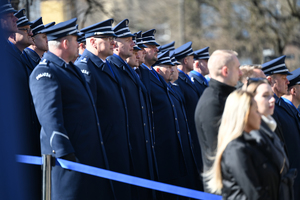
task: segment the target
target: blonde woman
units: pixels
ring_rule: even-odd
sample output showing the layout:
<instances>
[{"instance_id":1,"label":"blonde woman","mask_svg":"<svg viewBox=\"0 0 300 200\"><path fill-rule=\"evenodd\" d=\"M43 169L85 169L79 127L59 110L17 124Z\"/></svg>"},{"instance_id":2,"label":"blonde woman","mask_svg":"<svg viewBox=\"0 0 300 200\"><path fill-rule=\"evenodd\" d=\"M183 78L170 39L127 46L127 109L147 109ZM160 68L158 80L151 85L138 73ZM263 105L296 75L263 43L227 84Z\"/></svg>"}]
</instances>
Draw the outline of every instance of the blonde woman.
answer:
<instances>
[{"instance_id":1,"label":"blonde woman","mask_svg":"<svg viewBox=\"0 0 300 200\"><path fill-rule=\"evenodd\" d=\"M230 94L226 102L219 130L217 150L213 166L210 171L206 172L204 175L208 180L208 188L213 193L222 193L223 199L251 200L258 199L269 199L276 200L279 186L279 173L276 165L269 161L266 152L268 147L264 146L262 147L259 141L249 133L252 131L260 129L261 116L258 110L257 104L253 98L253 94L242 90L237 90ZM276 182L273 184L269 183Z\"/></svg>"},{"instance_id":2,"label":"blonde woman","mask_svg":"<svg viewBox=\"0 0 300 200\"><path fill-rule=\"evenodd\" d=\"M295 169L289 169L289 161L285 152L284 147L281 142L278 136L274 132L277 125L275 120L270 116L274 113L275 101L274 94L271 87L266 79L248 78L247 85L243 89L254 94L254 99L257 103L259 112L262 116L261 128L257 131L251 131L252 136L257 138L261 144L267 147L267 151L268 159L276 165L280 169L279 174L279 178L280 182L279 185L278 199L288 200L293 199L293 184L295 176ZM275 184L276 182L275 180L274 182L270 182L270 184Z\"/></svg>"}]
</instances>

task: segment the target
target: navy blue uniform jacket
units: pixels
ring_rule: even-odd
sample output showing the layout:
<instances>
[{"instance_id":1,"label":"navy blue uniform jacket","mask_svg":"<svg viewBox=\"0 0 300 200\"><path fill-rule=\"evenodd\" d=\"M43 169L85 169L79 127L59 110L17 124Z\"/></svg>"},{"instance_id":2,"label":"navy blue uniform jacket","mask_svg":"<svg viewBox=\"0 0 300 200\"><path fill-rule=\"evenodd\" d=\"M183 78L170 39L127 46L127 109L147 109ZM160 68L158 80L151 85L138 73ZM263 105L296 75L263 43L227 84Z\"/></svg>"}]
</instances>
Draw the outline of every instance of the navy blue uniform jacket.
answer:
<instances>
[{"instance_id":1,"label":"navy blue uniform jacket","mask_svg":"<svg viewBox=\"0 0 300 200\"><path fill-rule=\"evenodd\" d=\"M299 174L300 170L300 161L299 157L300 153L300 115L298 111L297 111L295 107L287 103L281 98L276 97L275 109L273 116L277 123L277 127L274 132L281 137L282 137L286 147L290 163L290 168L296 168L298 171L298 175L295 179L294 186L294 199L296 200L300 199L300 178Z\"/></svg>"},{"instance_id":2,"label":"navy blue uniform jacket","mask_svg":"<svg viewBox=\"0 0 300 200\"><path fill-rule=\"evenodd\" d=\"M150 92L154 116L153 115L154 123L155 147L155 151L158 169L158 180L169 183L178 185L182 185L182 178L187 174L184 160L179 126L176 120L177 116L175 106L172 102L170 96L169 89L166 83L161 76L157 74L159 78L159 80L154 76L146 66L141 65L140 68L141 74L141 78L144 84Z\"/></svg>"},{"instance_id":3,"label":"navy blue uniform jacket","mask_svg":"<svg viewBox=\"0 0 300 200\"><path fill-rule=\"evenodd\" d=\"M204 77L199 76L201 75L197 75L193 73L189 73L189 75L191 78L191 79L195 85L198 89L200 96L200 98L204 90L208 87L207 83L203 80Z\"/></svg>"},{"instance_id":4,"label":"navy blue uniform jacket","mask_svg":"<svg viewBox=\"0 0 300 200\"><path fill-rule=\"evenodd\" d=\"M129 132L127 127L128 121L126 106L126 102L123 90L117 79L117 74L110 70L107 64L105 63L98 57L86 49L80 58L74 64L80 69L89 85L95 101L98 115L101 126L101 131L103 135L104 142L110 169L121 173L130 174L130 163L131 159L130 154ZM130 185L118 182L114 182L114 188L117 199L131 199L131 189Z\"/></svg>"},{"instance_id":5,"label":"navy blue uniform jacket","mask_svg":"<svg viewBox=\"0 0 300 200\"><path fill-rule=\"evenodd\" d=\"M33 50L29 48L25 48L23 51L22 56L27 62L28 63L27 67L30 72L31 73L36 66L37 66L41 59L37 53Z\"/></svg>"},{"instance_id":6,"label":"navy blue uniform jacket","mask_svg":"<svg viewBox=\"0 0 300 200\"><path fill-rule=\"evenodd\" d=\"M185 105L186 113L193 142L194 151L196 159L199 174L202 173L202 162L200 145L198 140L195 123L194 117L195 115L195 111L200 95L198 90L196 87L187 76L181 71L180 70L178 80L174 82L179 85L180 89L181 90L185 100Z\"/></svg>"},{"instance_id":7,"label":"navy blue uniform jacket","mask_svg":"<svg viewBox=\"0 0 300 200\"><path fill-rule=\"evenodd\" d=\"M41 61L33 71L30 77L30 88L38 117L42 127L40 135L42 154L49 154L58 158L69 154L74 153L78 162L92 166L109 169L104 146L105 145L101 131L94 100L88 85L79 69L70 62L69 64L50 52L46 52ZM52 199L96 199L100 197L104 199L113 199L113 194L110 182L108 180L63 169L59 166L52 167Z\"/></svg>"},{"instance_id":8,"label":"navy blue uniform jacket","mask_svg":"<svg viewBox=\"0 0 300 200\"><path fill-rule=\"evenodd\" d=\"M123 61L118 55L114 54L114 55L108 57L107 59L110 65L115 72L119 74L120 79L122 86L125 95L128 113L129 125L130 141L132 149L132 158L133 162L134 174L133 175L144 178L154 179L154 171L155 165L153 153L154 146L152 144L153 141L152 136L152 128L150 120L150 110L149 99L147 91L145 87L136 74L134 70L130 68L128 64ZM138 188L139 194L141 199L147 199L147 192L142 188Z\"/></svg>"},{"instance_id":9,"label":"navy blue uniform jacket","mask_svg":"<svg viewBox=\"0 0 300 200\"><path fill-rule=\"evenodd\" d=\"M176 109L178 125L179 125L180 132L185 161L187 169L186 183L186 187L187 187L198 190L203 190L203 185L201 175L199 174L196 159L194 152L193 142L191 136L190 132L187 118L183 99L185 98L180 95L180 90L179 86L175 83L168 83L170 90L171 97Z\"/></svg>"}]
</instances>

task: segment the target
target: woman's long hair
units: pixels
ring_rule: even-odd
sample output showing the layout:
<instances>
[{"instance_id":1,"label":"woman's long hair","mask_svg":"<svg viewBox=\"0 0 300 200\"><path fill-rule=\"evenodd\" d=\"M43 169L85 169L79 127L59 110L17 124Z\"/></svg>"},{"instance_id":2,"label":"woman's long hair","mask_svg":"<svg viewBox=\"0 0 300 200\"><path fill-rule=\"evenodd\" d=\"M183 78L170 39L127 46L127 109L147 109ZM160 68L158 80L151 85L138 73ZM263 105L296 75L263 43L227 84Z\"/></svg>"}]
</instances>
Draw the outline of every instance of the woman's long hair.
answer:
<instances>
[{"instance_id":1,"label":"woman's long hair","mask_svg":"<svg viewBox=\"0 0 300 200\"><path fill-rule=\"evenodd\" d=\"M212 193L220 194L223 187L222 179L221 164L222 155L225 149L230 142L235 139L241 136L248 119L249 114L252 103L253 95L246 91L240 90L236 90L229 95L226 101L224 111L222 117L218 135L218 141L215 159L212 168L208 171L204 173L204 178L207 180L208 188Z\"/></svg>"}]
</instances>

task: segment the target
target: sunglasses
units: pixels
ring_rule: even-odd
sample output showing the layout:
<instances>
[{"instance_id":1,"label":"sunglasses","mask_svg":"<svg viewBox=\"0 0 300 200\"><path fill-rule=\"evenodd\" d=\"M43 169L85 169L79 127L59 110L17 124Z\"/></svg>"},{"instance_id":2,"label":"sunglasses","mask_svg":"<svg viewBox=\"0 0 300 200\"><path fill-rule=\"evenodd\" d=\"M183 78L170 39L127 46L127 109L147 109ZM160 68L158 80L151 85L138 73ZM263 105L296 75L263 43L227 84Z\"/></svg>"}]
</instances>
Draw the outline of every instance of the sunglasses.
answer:
<instances>
[{"instance_id":1,"label":"sunglasses","mask_svg":"<svg viewBox=\"0 0 300 200\"><path fill-rule=\"evenodd\" d=\"M259 82L260 81L268 83L267 79L265 78L253 78L247 77L247 88L251 83L255 82Z\"/></svg>"},{"instance_id":2,"label":"sunglasses","mask_svg":"<svg viewBox=\"0 0 300 200\"><path fill-rule=\"evenodd\" d=\"M32 30L31 28L20 28L17 30L26 30L27 32L28 35Z\"/></svg>"}]
</instances>

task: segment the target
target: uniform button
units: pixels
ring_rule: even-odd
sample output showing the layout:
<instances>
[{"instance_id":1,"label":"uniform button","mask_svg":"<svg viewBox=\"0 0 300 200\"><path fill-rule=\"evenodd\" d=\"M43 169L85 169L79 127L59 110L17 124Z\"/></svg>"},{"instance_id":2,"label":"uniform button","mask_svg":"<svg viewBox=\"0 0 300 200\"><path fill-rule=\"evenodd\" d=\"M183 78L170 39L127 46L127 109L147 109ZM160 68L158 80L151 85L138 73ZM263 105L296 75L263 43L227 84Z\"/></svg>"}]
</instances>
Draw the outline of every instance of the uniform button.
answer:
<instances>
[{"instance_id":1,"label":"uniform button","mask_svg":"<svg viewBox=\"0 0 300 200\"><path fill-rule=\"evenodd\" d=\"M144 109L143 105L142 108L143 109Z\"/></svg>"},{"instance_id":2,"label":"uniform button","mask_svg":"<svg viewBox=\"0 0 300 200\"><path fill-rule=\"evenodd\" d=\"M153 128L154 130L154 127Z\"/></svg>"},{"instance_id":3,"label":"uniform button","mask_svg":"<svg viewBox=\"0 0 300 200\"><path fill-rule=\"evenodd\" d=\"M186 120L187 122L187 119Z\"/></svg>"},{"instance_id":4,"label":"uniform button","mask_svg":"<svg viewBox=\"0 0 300 200\"><path fill-rule=\"evenodd\" d=\"M179 134L181 132L178 131L177 133Z\"/></svg>"},{"instance_id":5,"label":"uniform button","mask_svg":"<svg viewBox=\"0 0 300 200\"><path fill-rule=\"evenodd\" d=\"M144 125L145 126L146 126L145 122Z\"/></svg>"},{"instance_id":6,"label":"uniform button","mask_svg":"<svg viewBox=\"0 0 300 200\"><path fill-rule=\"evenodd\" d=\"M154 149L154 146L152 146L152 149Z\"/></svg>"},{"instance_id":7,"label":"uniform button","mask_svg":"<svg viewBox=\"0 0 300 200\"><path fill-rule=\"evenodd\" d=\"M57 153L54 151L56 150L51 151L53 152L53 154Z\"/></svg>"},{"instance_id":8,"label":"uniform button","mask_svg":"<svg viewBox=\"0 0 300 200\"><path fill-rule=\"evenodd\" d=\"M125 107L125 111L127 108L128 107Z\"/></svg>"},{"instance_id":9,"label":"uniform button","mask_svg":"<svg viewBox=\"0 0 300 200\"><path fill-rule=\"evenodd\" d=\"M263 166L264 169L268 168L267 167L266 163L264 163Z\"/></svg>"},{"instance_id":10,"label":"uniform button","mask_svg":"<svg viewBox=\"0 0 300 200\"><path fill-rule=\"evenodd\" d=\"M148 140L146 140L146 143L148 143Z\"/></svg>"},{"instance_id":11,"label":"uniform button","mask_svg":"<svg viewBox=\"0 0 300 200\"><path fill-rule=\"evenodd\" d=\"M190 135L190 132L188 132L188 135Z\"/></svg>"},{"instance_id":12,"label":"uniform button","mask_svg":"<svg viewBox=\"0 0 300 200\"><path fill-rule=\"evenodd\" d=\"M154 144L155 146L155 141Z\"/></svg>"},{"instance_id":13,"label":"uniform button","mask_svg":"<svg viewBox=\"0 0 300 200\"><path fill-rule=\"evenodd\" d=\"M98 126L101 124L97 123Z\"/></svg>"},{"instance_id":14,"label":"uniform button","mask_svg":"<svg viewBox=\"0 0 300 200\"><path fill-rule=\"evenodd\" d=\"M154 114L153 110L152 113L153 114Z\"/></svg>"},{"instance_id":15,"label":"uniform button","mask_svg":"<svg viewBox=\"0 0 300 200\"><path fill-rule=\"evenodd\" d=\"M174 107L174 105L171 106Z\"/></svg>"},{"instance_id":16,"label":"uniform button","mask_svg":"<svg viewBox=\"0 0 300 200\"><path fill-rule=\"evenodd\" d=\"M174 119L177 121L177 118Z\"/></svg>"},{"instance_id":17,"label":"uniform button","mask_svg":"<svg viewBox=\"0 0 300 200\"><path fill-rule=\"evenodd\" d=\"M101 141L101 145L103 145L103 141Z\"/></svg>"}]
</instances>

